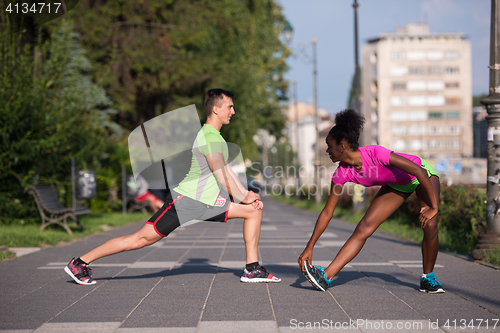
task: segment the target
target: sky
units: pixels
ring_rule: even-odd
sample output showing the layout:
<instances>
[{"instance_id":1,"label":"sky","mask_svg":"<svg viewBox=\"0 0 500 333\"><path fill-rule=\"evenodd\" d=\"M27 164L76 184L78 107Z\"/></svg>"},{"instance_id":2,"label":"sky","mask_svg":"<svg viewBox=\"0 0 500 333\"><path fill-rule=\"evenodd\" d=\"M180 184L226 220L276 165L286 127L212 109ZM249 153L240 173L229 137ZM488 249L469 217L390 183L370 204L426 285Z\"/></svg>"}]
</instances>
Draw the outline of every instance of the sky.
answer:
<instances>
[{"instance_id":1,"label":"sky","mask_svg":"<svg viewBox=\"0 0 500 333\"><path fill-rule=\"evenodd\" d=\"M331 115L346 108L349 90L354 69L354 19L353 0L276 0L282 6L284 15L294 29L291 49L300 55L290 57L287 62L290 67L284 78L290 81L297 80L298 101L309 103L313 103L313 67L300 52L299 47L293 43L310 42L313 38L317 38L318 90L318 107L326 109ZM361 49L368 39L375 37L380 33L395 32L395 29L409 23L428 23L431 33L446 32L464 33L471 44L472 56L472 95L488 93L489 77L489 49L491 0L358 0L358 24L359 58L361 63ZM312 55L311 47L307 47L307 52Z\"/></svg>"}]
</instances>

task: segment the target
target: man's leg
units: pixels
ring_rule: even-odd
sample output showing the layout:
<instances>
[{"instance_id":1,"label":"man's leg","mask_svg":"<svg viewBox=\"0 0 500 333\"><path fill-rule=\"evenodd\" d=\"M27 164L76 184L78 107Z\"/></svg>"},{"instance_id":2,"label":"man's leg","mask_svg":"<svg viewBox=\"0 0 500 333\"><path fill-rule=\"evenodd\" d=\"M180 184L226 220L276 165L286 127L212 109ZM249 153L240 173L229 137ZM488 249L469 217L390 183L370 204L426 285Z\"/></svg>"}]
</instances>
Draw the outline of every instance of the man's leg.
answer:
<instances>
[{"instance_id":1,"label":"man's leg","mask_svg":"<svg viewBox=\"0 0 500 333\"><path fill-rule=\"evenodd\" d=\"M260 235L262 216L262 210L254 208L252 205L247 205L231 203L228 214L228 219L237 218L244 218L243 234L246 248L246 263L248 264L258 261L258 246Z\"/></svg>"},{"instance_id":2,"label":"man's leg","mask_svg":"<svg viewBox=\"0 0 500 333\"><path fill-rule=\"evenodd\" d=\"M258 262L258 247L262 217L262 210L249 205L238 204L232 203L228 212L228 219L237 218L244 218L243 234L246 248L246 266L240 279L241 282L248 282L252 283L257 282L264 282L268 283L281 281L281 279L271 274L262 266Z\"/></svg>"},{"instance_id":3,"label":"man's leg","mask_svg":"<svg viewBox=\"0 0 500 333\"><path fill-rule=\"evenodd\" d=\"M138 249L153 244L163 238L155 230L153 225L146 223L140 230L130 235L122 236L111 239L91 251L80 257L80 259L89 264L95 260L100 258L121 252L131 250Z\"/></svg>"},{"instance_id":4,"label":"man's leg","mask_svg":"<svg viewBox=\"0 0 500 333\"><path fill-rule=\"evenodd\" d=\"M76 283L83 285L92 285L97 282L91 278L91 270L88 264L97 259L124 251L142 248L142 247L153 244L162 238L155 230L154 226L146 223L140 230L130 235L118 237L110 240L101 245L79 258L73 258L64 269L66 273L72 277Z\"/></svg>"}]
</instances>

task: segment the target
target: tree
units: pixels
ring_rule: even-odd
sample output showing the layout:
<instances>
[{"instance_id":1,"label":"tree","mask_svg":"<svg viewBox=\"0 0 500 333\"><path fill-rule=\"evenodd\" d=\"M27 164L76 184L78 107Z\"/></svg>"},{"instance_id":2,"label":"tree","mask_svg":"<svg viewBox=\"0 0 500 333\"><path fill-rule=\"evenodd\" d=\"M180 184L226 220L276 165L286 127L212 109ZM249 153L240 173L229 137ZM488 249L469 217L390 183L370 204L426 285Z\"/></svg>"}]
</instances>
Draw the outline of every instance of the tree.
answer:
<instances>
[{"instance_id":1,"label":"tree","mask_svg":"<svg viewBox=\"0 0 500 333\"><path fill-rule=\"evenodd\" d=\"M195 103L202 121L205 117L202 98L205 91L211 88L220 87L234 92L236 112L232 126L223 127L223 134L227 140L239 144L246 157L254 157L257 151L251 139L259 127L269 129L278 136L284 125L281 102L284 98L288 86L286 81L273 82L270 75L275 68L282 72L287 70L285 59L291 52L279 41L280 27L285 23L280 8L273 0L152 0L144 3L131 0L116 1L102 0L81 2L68 14L75 19L75 27L82 35L82 41L94 66L91 72L93 78L107 90L120 113L115 116L116 121L130 130L161 113Z\"/></svg>"},{"instance_id":2,"label":"tree","mask_svg":"<svg viewBox=\"0 0 500 333\"><path fill-rule=\"evenodd\" d=\"M105 153L115 143L110 139L113 135L120 136L120 126L109 121L109 116L115 112L110 107L111 101L103 89L93 83L87 73L90 68L90 63L78 42L78 34L73 32L72 23L62 21L57 31L53 33L48 41L42 43L41 38L33 45L21 43L22 36L12 33L9 23L5 20L0 20L0 47L2 60L0 66L0 217L4 222L16 216L22 218L29 214L24 203L27 198L23 196L23 187L32 183L34 178L39 176L41 181L62 184L70 179L70 161L74 157L79 165L98 168L107 157Z\"/></svg>"}]
</instances>

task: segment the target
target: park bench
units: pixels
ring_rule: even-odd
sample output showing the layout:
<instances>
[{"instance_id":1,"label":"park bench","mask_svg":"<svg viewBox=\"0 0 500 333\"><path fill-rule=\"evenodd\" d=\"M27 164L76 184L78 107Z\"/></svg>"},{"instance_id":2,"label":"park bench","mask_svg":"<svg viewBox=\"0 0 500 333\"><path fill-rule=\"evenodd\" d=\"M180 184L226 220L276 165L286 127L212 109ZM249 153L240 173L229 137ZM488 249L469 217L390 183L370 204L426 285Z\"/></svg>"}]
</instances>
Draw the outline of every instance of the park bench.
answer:
<instances>
[{"instance_id":1,"label":"park bench","mask_svg":"<svg viewBox=\"0 0 500 333\"><path fill-rule=\"evenodd\" d=\"M145 214L148 213L148 207L150 206L148 201L144 201L138 202L132 197L128 197L128 201L129 207L127 211L129 213L136 211L140 211Z\"/></svg>"},{"instance_id":2,"label":"park bench","mask_svg":"<svg viewBox=\"0 0 500 333\"><path fill-rule=\"evenodd\" d=\"M26 188L27 193L33 195L40 213L42 220L41 230L51 224L57 224L61 226L70 234L73 234L67 223L67 219L70 218L73 220L73 224L79 226L82 231L84 227L78 222L77 217L79 215L90 213L90 209L85 207L77 206L76 209L64 207L60 202L57 192L51 186L30 186Z\"/></svg>"}]
</instances>

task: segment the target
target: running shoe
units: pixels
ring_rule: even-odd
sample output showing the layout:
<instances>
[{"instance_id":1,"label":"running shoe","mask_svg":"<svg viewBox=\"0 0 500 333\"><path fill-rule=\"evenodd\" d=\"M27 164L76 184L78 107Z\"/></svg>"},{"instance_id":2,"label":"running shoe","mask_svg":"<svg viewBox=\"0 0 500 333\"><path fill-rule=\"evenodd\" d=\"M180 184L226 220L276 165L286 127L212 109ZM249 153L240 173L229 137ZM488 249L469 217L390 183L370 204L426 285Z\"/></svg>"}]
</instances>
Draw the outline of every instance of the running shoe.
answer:
<instances>
[{"instance_id":1,"label":"running shoe","mask_svg":"<svg viewBox=\"0 0 500 333\"><path fill-rule=\"evenodd\" d=\"M331 284L332 280L328 280L325 273L323 268L320 266L314 266L310 267L308 261L309 260L305 260L303 264L304 268L302 272L304 275L315 288L320 291L325 292L329 285Z\"/></svg>"},{"instance_id":2,"label":"running shoe","mask_svg":"<svg viewBox=\"0 0 500 333\"><path fill-rule=\"evenodd\" d=\"M274 283L279 282L282 280L281 279L269 273L264 267L259 265L254 270L250 271L245 268L240 279L241 282L252 283Z\"/></svg>"},{"instance_id":3,"label":"running shoe","mask_svg":"<svg viewBox=\"0 0 500 333\"><path fill-rule=\"evenodd\" d=\"M91 274L92 272L89 266L80 260L73 258L64 269L65 272L72 277L75 282L81 285L91 285L96 284L96 280L91 279Z\"/></svg>"},{"instance_id":4,"label":"running shoe","mask_svg":"<svg viewBox=\"0 0 500 333\"><path fill-rule=\"evenodd\" d=\"M443 293L445 292L441 284L437 278L435 278L435 274L433 272L426 274L426 277L422 277L420 281L420 291L434 294L435 293Z\"/></svg>"}]
</instances>

